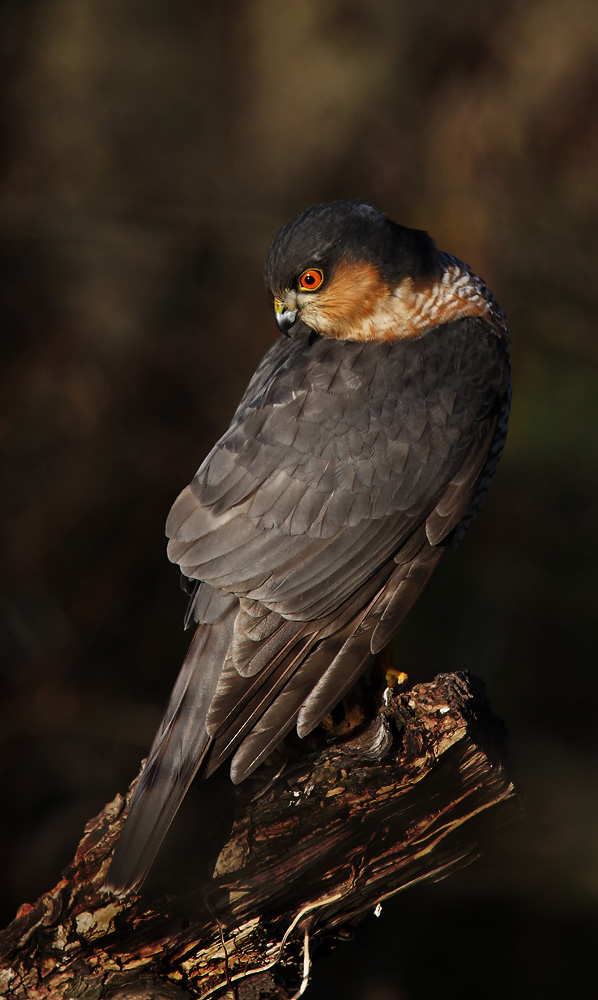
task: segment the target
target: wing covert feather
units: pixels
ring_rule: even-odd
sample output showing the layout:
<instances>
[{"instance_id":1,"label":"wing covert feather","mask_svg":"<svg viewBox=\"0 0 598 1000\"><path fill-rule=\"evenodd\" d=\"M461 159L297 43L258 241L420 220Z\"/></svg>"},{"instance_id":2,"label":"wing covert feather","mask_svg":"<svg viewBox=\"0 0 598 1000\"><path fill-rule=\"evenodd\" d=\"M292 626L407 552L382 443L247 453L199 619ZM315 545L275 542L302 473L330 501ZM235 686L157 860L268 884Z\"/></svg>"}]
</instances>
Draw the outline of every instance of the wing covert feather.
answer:
<instances>
[{"instance_id":1,"label":"wing covert feather","mask_svg":"<svg viewBox=\"0 0 598 1000\"><path fill-rule=\"evenodd\" d=\"M271 351L272 371L260 367L226 432L174 506L168 521L169 555L187 576L262 602L287 617L312 621L342 605L352 588L361 586L421 522L432 516L429 531L439 541L452 531L454 517L468 500L476 470L472 449L482 462L496 423L496 402L505 379L497 339L480 319L460 320L428 332L423 338L386 344L367 344L329 341L301 330ZM447 490L445 505L433 513Z\"/></svg>"}]
</instances>

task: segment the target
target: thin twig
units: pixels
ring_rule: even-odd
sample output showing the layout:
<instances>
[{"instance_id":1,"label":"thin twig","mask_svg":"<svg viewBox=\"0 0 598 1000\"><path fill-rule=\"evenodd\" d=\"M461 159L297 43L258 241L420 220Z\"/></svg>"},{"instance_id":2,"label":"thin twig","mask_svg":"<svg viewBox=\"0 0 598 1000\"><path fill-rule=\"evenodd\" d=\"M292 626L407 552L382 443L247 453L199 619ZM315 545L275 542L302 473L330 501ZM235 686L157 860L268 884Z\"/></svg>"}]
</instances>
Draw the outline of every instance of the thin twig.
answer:
<instances>
[{"instance_id":1,"label":"thin twig","mask_svg":"<svg viewBox=\"0 0 598 1000\"><path fill-rule=\"evenodd\" d=\"M309 904L302 908L293 920L285 932L279 946L277 956L269 962L261 966L237 974L231 977L227 982L216 985L199 997L198 1000L205 1000L227 985L230 985L241 980L267 971L277 965L281 958L285 945L296 926L303 917L314 910L338 901L343 897L344 892L340 892L333 895Z\"/></svg>"},{"instance_id":2,"label":"thin twig","mask_svg":"<svg viewBox=\"0 0 598 1000\"><path fill-rule=\"evenodd\" d=\"M311 967L311 963L309 947L309 929L307 926L304 931L303 968L303 978L299 990L291 998L291 1000L299 1000L305 991L309 983L309 978Z\"/></svg>"}]
</instances>

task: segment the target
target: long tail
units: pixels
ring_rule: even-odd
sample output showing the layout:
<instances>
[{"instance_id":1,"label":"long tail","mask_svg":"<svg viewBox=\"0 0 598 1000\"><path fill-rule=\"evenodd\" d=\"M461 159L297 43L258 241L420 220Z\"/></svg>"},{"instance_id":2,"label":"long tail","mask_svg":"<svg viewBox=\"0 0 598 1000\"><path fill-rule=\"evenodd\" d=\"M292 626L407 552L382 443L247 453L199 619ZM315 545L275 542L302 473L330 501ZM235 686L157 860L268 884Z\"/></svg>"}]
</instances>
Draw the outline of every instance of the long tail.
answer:
<instances>
[{"instance_id":1,"label":"long tail","mask_svg":"<svg viewBox=\"0 0 598 1000\"><path fill-rule=\"evenodd\" d=\"M137 784L126 821L116 846L106 880L106 886L119 894L129 893L143 882L164 837L187 791L211 744L204 722L215 691L231 637L235 611L231 611L217 623L198 626L171 695L165 715Z\"/></svg>"}]
</instances>

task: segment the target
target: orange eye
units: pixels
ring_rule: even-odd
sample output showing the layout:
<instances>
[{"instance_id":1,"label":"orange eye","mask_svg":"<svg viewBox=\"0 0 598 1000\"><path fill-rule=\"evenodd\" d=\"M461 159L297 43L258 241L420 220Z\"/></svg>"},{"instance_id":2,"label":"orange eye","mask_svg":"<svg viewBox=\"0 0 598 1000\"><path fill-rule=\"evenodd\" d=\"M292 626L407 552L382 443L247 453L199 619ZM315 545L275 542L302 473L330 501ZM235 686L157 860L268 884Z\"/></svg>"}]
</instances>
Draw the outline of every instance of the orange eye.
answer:
<instances>
[{"instance_id":1,"label":"orange eye","mask_svg":"<svg viewBox=\"0 0 598 1000\"><path fill-rule=\"evenodd\" d=\"M314 268L310 268L303 272L299 279L299 288L308 291L315 291L320 287L324 280L324 274L320 269Z\"/></svg>"}]
</instances>

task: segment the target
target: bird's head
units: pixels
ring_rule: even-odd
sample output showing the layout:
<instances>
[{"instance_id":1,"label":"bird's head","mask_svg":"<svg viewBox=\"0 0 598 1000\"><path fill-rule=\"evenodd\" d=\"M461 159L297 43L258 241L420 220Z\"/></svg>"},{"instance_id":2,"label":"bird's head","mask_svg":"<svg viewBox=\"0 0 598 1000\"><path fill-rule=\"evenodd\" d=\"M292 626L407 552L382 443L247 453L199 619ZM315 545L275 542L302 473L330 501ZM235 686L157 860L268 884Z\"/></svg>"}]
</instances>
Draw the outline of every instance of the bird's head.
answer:
<instances>
[{"instance_id":1,"label":"bird's head","mask_svg":"<svg viewBox=\"0 0 598 1000\"><path fill-rule=\"evenodd\" d=\"M437 256L433 241L425 232L401 227L368 205L357 201L337 201L311 207L280 230L269 248L264 269L266 287L273 299L277 323L282 332L287 333L299 319L319 334L344 339L372 339L368 332L373 326L371 320L402 282L409 282L411 286L430 280L437 267Z\"/></svg>"}]
</instances>

